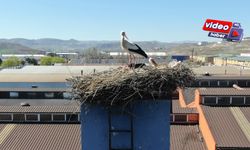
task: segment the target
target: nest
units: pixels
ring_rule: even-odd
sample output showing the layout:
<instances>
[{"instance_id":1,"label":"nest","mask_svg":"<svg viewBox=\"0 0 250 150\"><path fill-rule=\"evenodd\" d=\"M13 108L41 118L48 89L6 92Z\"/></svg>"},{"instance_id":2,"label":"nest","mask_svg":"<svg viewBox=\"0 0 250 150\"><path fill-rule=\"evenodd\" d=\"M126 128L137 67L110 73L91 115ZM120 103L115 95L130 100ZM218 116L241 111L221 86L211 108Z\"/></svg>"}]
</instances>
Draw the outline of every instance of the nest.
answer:
<instances>
[{"instance_id":1,"label":"nest","mask_svg":"<svg viewBox=\"0 0 250 150\"><path fill-rule=\"evenodd\" d=\"M73 98L83 103L95 103L107 105L126 105L136 100L140 100L145 99L149 100L160 99L166 98L166 96L170 95L175 91L177 87L184 87L188 85L193 82L195 78L194 74L191 69L184 65L180 64L174 67L168 67L167 65L163 65L156 68L149 66L143 66L142 68L132 69L127 69L122 67L115 69L94 74L90 74L82 76L73 77L68 80L72 86L72 90Z\"/></svg>"}]
</instances>

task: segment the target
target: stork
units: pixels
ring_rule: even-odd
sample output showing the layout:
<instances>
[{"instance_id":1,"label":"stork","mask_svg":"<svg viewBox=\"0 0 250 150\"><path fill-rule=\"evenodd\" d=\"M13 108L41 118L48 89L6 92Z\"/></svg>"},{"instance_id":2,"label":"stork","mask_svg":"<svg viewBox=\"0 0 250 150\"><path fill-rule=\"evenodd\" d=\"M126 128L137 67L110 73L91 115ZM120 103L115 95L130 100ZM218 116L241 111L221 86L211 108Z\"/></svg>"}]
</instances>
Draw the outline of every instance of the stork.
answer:
<instances>
[{"instance_id":1,"label":"stork","mask_svg":"<svg viewBox=\"0 0 250 150\"><path fill-rule=\"evenodd\" d=\"M142 56L147 59L148 59L149 63L156 67L158 65L153 58L149 57L148 56L141 48L141 47L134 43L129 42L126 33L122 31L121 34L121 48L127 52L128 54L129 64L132 64L132 58L133 58L135 62L135 58L134 54Z\"/></svg>"}]
</instances>

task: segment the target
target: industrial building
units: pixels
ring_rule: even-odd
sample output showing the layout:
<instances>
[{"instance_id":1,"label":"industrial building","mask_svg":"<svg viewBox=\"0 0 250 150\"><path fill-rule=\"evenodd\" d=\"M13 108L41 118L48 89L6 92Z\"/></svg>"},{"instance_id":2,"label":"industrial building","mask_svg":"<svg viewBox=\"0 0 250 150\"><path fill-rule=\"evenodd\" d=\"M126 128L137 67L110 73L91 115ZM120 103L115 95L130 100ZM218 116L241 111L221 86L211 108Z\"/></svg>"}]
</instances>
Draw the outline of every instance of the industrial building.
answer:
<instances>
[{"instance_id":1,"label":"industrial building","mask_svg":"<svg viewBox=\"0 0 250 150\"><path fill-rule=\"evenodd\" d=\"M67 84L65 79L70 76L66 74L58 74L56 75L50 74L44 70L40 70L40 71L32 69L28 72L25 67L22 69L5 69L0 71L1 80L0 81L0 149L19 150L17 149L35 150L42 150L46 149L55 150L77 150L81 149L80 134L80 105L75 101L70 100L71 96L69 92L69 87Z\"/></svg>"},{"instance_id":2,"label":"industrial building","mask_svg":"<svg viewBox=\"0 0 250 150\"><path fill-rule=\"evenodd\" d=\"M80 103L70 100L69 87L65 80L73 76L89 73L93 73L95 68L96 72L119 67L118 66L27 66L21 69L4 69L0 71L0 149L46 149L75 150L82 149L81 139L80 118ZM178 93L173 96L171 101L170 116L170 150L193 150L240 149L245 150L250 148L249 126L250 118L250 70L235 66L201 66L203 67L192 68L197 75L197 80L187 88L183 89L178 89Z\"/></svg>"},{"instance_id":3,"label":"industrial building","mask_svg":"<svg viewBox=\"0 0 250 150\"><path fill-rule=\"evenodd\" d=\"M179 89L179 99L176 101L172 100L172 109L173 113L182 111L182 123L174 124L171 125L171 149L201 149L216 150L241 149L243 150L250 149L249 126L250 114L250 93L249 89L250 85L250 76L226 75L220 75L202 76L198 76L196 82L186 89ZM188 117L191 112L197 114L198 120L194 126L193 122L187 121L192 117ZM183 131L184 135L178 133ZM178 130L173 128L178 126Z\"/></svg>"}]
</instances>

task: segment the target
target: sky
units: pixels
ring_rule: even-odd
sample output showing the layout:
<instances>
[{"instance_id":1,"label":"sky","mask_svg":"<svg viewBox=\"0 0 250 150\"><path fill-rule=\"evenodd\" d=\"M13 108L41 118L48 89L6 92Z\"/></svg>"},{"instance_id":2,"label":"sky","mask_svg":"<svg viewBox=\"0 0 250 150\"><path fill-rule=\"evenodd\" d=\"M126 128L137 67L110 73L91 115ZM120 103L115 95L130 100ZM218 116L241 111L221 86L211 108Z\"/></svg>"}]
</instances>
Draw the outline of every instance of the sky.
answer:
<instances>
[{"instance_id":1,"label":"sky","mask_svg":"<svg viewBox=\"0 0 250 150\"><path fill-rule=\"evenodd\" d=\"M202 30L202 26L207 18L236 22L240 22L244 30L244 36L250 36L250 1L248 0L195 0L0 0L0 38L25 38L30 39L49 38L85 40L104 40L108 41L115 40L120 40L120 31L126 31L128 36L131 41L159 41L166 42L189 41L214 41L215 39L207 36L208 32Z\"/></svg>"}]
</instances>

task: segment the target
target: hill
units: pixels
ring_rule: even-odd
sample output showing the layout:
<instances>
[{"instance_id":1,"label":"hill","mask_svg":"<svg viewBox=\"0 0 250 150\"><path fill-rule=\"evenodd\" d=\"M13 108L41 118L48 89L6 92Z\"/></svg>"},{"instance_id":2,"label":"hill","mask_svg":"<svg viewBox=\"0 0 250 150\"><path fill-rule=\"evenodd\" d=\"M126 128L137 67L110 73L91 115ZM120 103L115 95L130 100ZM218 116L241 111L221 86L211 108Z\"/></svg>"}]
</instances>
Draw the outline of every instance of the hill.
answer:
<instances>
[{"instance_id":1,"label":"hill","mask_svg":"<svg viewBox=\"0 0 250 150\"><path fill-rule=\"evenodd\" d=\"M96 48L103 51L119 51L121 50L119 41L80 41L72 39L68 40L64 40L48 38L32 40L20 38L15 38L17 39L0 39L0 42L5 42L17 44L21 44L21 45L35 49L50 51L63 51L67 52L74 51L82 51L89 48ZM144 41L140 42L137 42L146 50L148 50L160 48L165 49L178 45L178 43L167 43L155 41Z\"/></svg>"},{"instance_id":2,"label":"hill","mask_svg":"<svg viewBox=\"0 0 250 150\"><path fill-rule=\"evenodd\" d=\"M245 40L240 43L233 42L229 42L225 41L220 43L215 42L207 43L203 45L194 44L190 43L184 43L172 48L168 49L168 52L171 54L184 54L191 55L193 49L195 55L208 55L227 54L238 54L243 53L250 52L250 40Z\"/></svg>"},{"instance_id":3,"label":"hill","mask_svg":"<svg viewBox=\"0 0 250 150\"><path fill-rule=\"evenodd\" d=\"M68 40L64 40L48 38L31 40L29 39L17 38L15 39L0 39L0 52L32 53L42 53L43 51L64 52L82 52L89 48L96 48L102 51L121 51L120 45L120 41L80 41L72 39ZM229 54L238 54L244 52L250 52L250 41L247 36L245 40L240 43L235 43L223 41L218 43L216 42L204 42L200 45L196 44L199 42L190 41L180 42L171 42L173 43L154 41L144 41L136 42L146 51L166 51L170 54L180 54L191 55L192 50L194 49L195 54L202 55Z\"/></svg>"},{"instance_id":4,"label":"hill","mask_svg":"<svg viewBox=\"0 0 250 150\"><path fill-rule=\"evenodd\" d=\"M0 54L42 54L45 52L43 51L34 49L24 46L20 44L14 43L4 42L0 42Z\"/></svg>"}]
</instances>

